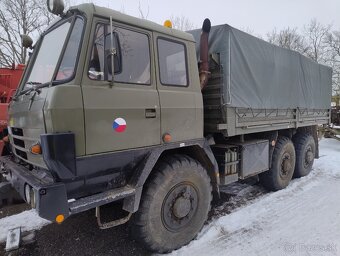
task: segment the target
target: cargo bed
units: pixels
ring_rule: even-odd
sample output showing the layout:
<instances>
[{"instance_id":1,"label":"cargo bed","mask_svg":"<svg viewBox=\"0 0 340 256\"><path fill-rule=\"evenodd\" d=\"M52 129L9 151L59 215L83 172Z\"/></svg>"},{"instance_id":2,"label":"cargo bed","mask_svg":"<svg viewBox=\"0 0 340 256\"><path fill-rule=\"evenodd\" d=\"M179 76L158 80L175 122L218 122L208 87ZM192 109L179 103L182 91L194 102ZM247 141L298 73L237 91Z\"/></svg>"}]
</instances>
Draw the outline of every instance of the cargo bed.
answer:
<instances>
[{"instance_id":1,"label":"cargo bed","mask_svg":"<svg viewBox=\"0 0 340 256\"><path fill-rule=\"evenodd\" d=\"M223 104L223 85L221 81L221 76L219 72L215 70L212 75L207 85L203 90L204 112L204 127L205 133L222 133L226 136L231 136L276 130L326 124L330 123L330 109L326 108L322 109L296 108L277 109L273 108L267 109L245 108L231 107L226 104Z\"/></svg>"},{"instance_id":2,"label":"cargo bed","mask_svg":"<svg viewBox=\"0 0 340 256\"><path fill-rule=\"evenodd\" d=\"M203 90L205 129L205 133L221 132L226 136L230 136L275 130L303 127L329 123L332 79L332 68L319 64L297 52L276 46L232 27L228 25L213 26L209 36L209 64L211 75L207 85ZM195 40L199 42L200 30L188 31L194 36ZM199 43L196 43L196 50L198 57L200 47Z\"/></svg>"}]
</instances>

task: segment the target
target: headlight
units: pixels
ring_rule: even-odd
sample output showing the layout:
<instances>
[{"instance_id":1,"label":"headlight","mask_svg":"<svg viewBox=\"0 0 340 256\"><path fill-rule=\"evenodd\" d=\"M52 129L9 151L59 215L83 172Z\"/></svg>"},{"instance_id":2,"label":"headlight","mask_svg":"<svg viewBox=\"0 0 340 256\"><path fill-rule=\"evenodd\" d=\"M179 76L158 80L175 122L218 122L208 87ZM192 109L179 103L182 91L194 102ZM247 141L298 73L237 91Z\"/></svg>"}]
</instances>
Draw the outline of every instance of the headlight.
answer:
<instances>
[{"instance_id":1,"label":"headlight","mask_svg":"<svg viewBox=\"0 0 340 256\"><path fill-rule=\"evenodd\" d=\"M30 185L26 184L25 187L25 199L27 203L31 205L32 208L35 208L36 206L35 198L35 194L33 189Z\"/></svg>"},{"instance_id":2,"label":"headlight","mask_svg":"<svg viewBox=\"0 0 340 256\"><path fill-rule=\"evenodd\" d=\"M28 204L32 203L31 202L31 188L27 183L25 186L25 199Z\"/></svg>"}]
</instances>

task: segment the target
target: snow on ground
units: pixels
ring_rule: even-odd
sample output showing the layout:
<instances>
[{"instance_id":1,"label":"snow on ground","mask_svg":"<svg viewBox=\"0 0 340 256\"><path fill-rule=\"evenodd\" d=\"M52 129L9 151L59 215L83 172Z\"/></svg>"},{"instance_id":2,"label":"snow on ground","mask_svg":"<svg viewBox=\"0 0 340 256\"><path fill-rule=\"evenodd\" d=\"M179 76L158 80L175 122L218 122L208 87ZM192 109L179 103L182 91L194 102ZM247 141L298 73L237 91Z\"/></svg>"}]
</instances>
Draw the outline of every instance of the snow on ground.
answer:
<instances>
[{"instance_id":1,"label":"snow on ground","mask_svg":"<svg viewBox=\"0 0 340 256\"><path fill-rule=\"evenodd\" d=\"M216 219L203 228L197 239L193 241L188 245L172 253L172 255L235 255L239 256L250 255L340 255L340 142L333 139L322 139L320 143L320 159L315 161L313 172L306 177L293 180L287 189L272 193L268 193L250 202L246 206L237 209L230 214Z\"/></svg>"},{"instance_id":2,"label":"snow on ground","mask_svg":"<svg viewBox=\"0 0 340 256\"><path fill-rule=\"evenodd\" d=\"M28 210L15 215L10 216L0 219L0 243L5 241L7 237L8 230L15 229L13 228L21 227L21 231L26 231L37 230L50 223L50 222L46 220L39 217L35 210Z\"/></svg>"}]
</instances>

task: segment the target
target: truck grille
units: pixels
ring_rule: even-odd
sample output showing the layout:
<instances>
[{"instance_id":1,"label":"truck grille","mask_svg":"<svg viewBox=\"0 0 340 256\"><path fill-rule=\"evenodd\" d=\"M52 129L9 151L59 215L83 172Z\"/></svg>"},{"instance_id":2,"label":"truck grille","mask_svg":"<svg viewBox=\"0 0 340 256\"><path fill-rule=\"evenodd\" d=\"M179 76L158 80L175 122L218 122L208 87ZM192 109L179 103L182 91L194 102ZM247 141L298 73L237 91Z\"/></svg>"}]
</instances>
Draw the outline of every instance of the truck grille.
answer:
<instances>
[{"instance_id":1,"label":"truck grille","mask_svg":"<svg viewBox=\"0 0 340 256\"><path fill-rule=\"evenodd\" d=\"M15 149L17 155L27 160L27 153L21 150L17 149Z\"/></svg>"},{"instance_id":2,"label":"truck grille","mask_svg":"<svg viewBox=\"0 0 340 256\"><path fill-rule=\"evenodd\" d=\"M19 128L12 127L11 130L13 135L17 137L13 137L13 142L16 147L15 148L15 153L22 158L26 160L27 160L27 154L25 151L25 142L23 139L17 138L19 137L23 137L23 129ZM19 147L21 148L18 148Z\"/></svg>"},{"instance_id":3,"label":"truck grille","mask_svg":"<svg viewBox=\"0 0 340 256\"><path fill-rule=\"evenodd\" d=\"M13 140L15 145L19 146L23 148L25 148L25 142L22 140L15 138Z\"/></svg>"},{"instance_id":4,"label":"truck grille","mask_svg":"<svg viewBox=\"0 0 340 256\"><path fill-rule=\"evenodd\" d=\"M23 129L19 128L16 128L12 127L11 130L12 130L12 134L18 136L23 136Z\"/></svg>"}]
</instances>

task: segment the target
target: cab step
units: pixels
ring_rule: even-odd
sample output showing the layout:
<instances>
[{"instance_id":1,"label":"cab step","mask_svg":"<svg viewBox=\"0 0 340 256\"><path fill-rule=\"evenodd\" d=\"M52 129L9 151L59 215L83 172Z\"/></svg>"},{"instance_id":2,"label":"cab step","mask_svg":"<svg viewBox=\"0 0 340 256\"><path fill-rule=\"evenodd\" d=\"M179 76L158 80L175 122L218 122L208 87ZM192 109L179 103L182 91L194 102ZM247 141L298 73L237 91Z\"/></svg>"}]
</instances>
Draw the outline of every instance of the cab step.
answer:
<instances>
[{"instance_id":1,"label":"cab step","mask_svg":"<svg viewBox=\"0 0 340 256\"><path fill-rule=\"evenodd\" d=\"M121 218L110 221L111 222L102 223L100 210L100 206L99 205L96 209L95 215L97 219L97 223L100 229L108 229L125 223L129 221L132 215L132 213L129 213L125 216Z\"/></svg>"},{"instance_id":2,"label":"cab step","mask_svg":"<svg viewBox=\"0 0 340 256\"><path fill-rule=\"evenodd\" d=\"M136 193L136 189L132 187L128 186L124 187L110 190L100 193L79 199L75 201L69 203L69 209L71 214L79 213L84 211L104 205L133 195Z\"/></svg>"}]
</instances>

